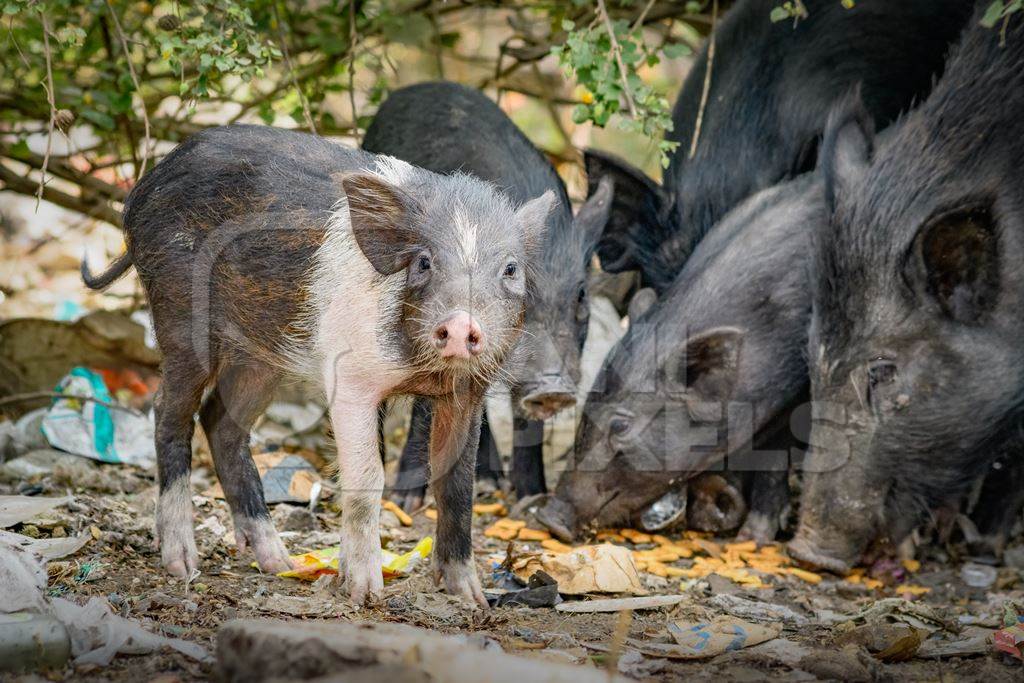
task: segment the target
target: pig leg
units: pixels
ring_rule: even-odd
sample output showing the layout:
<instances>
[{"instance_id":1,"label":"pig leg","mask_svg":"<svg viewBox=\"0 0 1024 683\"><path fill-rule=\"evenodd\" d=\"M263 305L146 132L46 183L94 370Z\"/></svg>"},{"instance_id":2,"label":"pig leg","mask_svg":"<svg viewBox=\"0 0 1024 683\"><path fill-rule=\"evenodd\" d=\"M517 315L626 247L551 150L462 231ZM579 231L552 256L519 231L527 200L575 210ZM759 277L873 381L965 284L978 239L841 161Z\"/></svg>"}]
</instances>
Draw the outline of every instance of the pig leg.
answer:
<instances>
[{"instance_id":1,"label":"pig leg","mask_svg":"<svg viewBox=\"0 0 1024 683\"><path fill-rule=\"evenodd\" d=\"M423 505L427 483L427 465L430 434L431 412L430 400L417 397L413 403L408 436L399 460L399 467L395 483L392 488L391 499L408 513L412 513Z\"/></svg>"},{"instance_id":2,"label":"pig leg","mask_svg":"<svg viewBox=\"0 0 1024 683\"><path fill-rule=\"evenodd\" d=\"M1019 444L1014 444L1004 451L985 476L977 503L970 516L980 535L980 539L972 545L971 551L976 554L990 554L996 557L1001 556L1016 521L1020 519L1021 511L1024 506L1024 455Z\"/></svg>"},{"instance_id":3,"label":"pig leg","mask_svg":"<svg viewBox=\"0 0 1024 683\"><path fill-rule=\"evenodd\" d=\"M486 411L484 409L481 420L479 446L476 459L476 481L480 484L498 490L503 473L499 452L491 431L487 417Z\"/></svg>"},{"instance_id":4,"label":"pig leg","mask_svg":"<svg viewBox=\"0 0 1024 683\"><path fill-rule=\"evenodd\" d=\"M432 478L438 510L437 533L437 547L434 555L435 581L443 580L448 593L473 601L483 608L487 607L472 556L472 512L474 463L476 459L482 407L479 399L466 405L467 397L461 396L435 399L431 437L430 459Z\"/></svg>"},{"instance_id":5,"label":"pig leg","mask_svg":"<svg viewBox=\"0 0 1024 683\"><path fill-rule=\"evenodd\" d=\"M738 540L754 540L759 545L773 543L781 527L781 521L789 505L788 471L765 471L754 472L752 476L749 510L746 519L737 535Z\"/></svg>"},{"instance_id":6,"label":"pig leg","mask_svg":"<svg viewBox=\"0 0 1024 683\"><path fill-rule=\"evenodd\" d=\"M194 424L193 417L199 406L208 377L184 354L176 353L172 348L164 344L165 360L161 385L155 399L155 442L160 490L156 518L156 533L159 541L162 565L173 576L189 579L198 568L198 553L195 545L190 480Z\"/></svg>"},{"instance_id":7,"label":"pig leg","mask_svg":"<svg viewBox=\"0 0 1024 683\"><path fill-rule=\"evenodd\" d=\"M378 451L378 414L379 396L364 394L339 384L331 401L331 420L337 446L338 479L341 491L342 531L339 563L344 575L346 589L353 603L362 604L370 597L378 597L383 589L379 524L381 498L384 486L384 469Z\"/></svg>"},{"instance_id":8,"label":"pig leg","mask_svg":"<svg viewBox=\"0 0 1024 683\"><path fill-rule=\"evenodd\" d=\"M520 499L533 495L547 492L543 459L543 421L532 420L516 415L513 419L513 452L510 478L516 494Z\"/></svg>"},{"instance_id":9,"label":"pig leg","mask_svg":"<svg viewBox=\"0 0 1024 683\"><path fill-rule=\"evenodd\" d=\"M270 402L274 388L280 379L279 373L272 368L247 360L228 367L220 373L215 390L205 401L200 412L200 420L209 442L217 475L233 515L236 543L240 552L251 546L261 571L269 573L284 571L291 567L287 552L271 521L259 475L252 458L249 443L251 426Z\"/></svg>"}]
</instances>

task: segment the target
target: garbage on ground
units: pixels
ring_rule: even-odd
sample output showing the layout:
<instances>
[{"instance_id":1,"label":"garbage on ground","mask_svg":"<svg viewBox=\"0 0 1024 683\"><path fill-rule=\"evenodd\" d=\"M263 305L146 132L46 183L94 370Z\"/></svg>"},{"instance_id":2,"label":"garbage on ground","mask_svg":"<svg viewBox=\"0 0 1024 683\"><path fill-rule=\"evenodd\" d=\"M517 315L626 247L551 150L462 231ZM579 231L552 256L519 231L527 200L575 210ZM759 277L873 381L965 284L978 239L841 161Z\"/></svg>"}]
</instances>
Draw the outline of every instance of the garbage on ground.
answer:
<instances>
[{"instance_id":1,"label":"garbage on ground","mask_svg":"<svg viewBox=\"0 0 1024 683\"><path fill-rule=\"evenodd\" d=\"M0 612L0 672L19 673L42 669L57 669L64 666L71 655L71 643L66 629L60 621L52 617L25 612L10 614Z\"/></svg>"},{"instance_id":2,"label":"garbage on ground","mask_svg":"<svg viewBox=\"0 0 1024 683\"><path fill-rule=\"evenodd\" d=\"M960 576L964 583L970 587L986 589L990 587L995 583L998 573L995 567L969 562L964 564L961 568Z\"/></svg>"},{"instance_id":3,"label":"garbage on ground","mask_svg":"<svg viewBox=\"0 0 1024 683\"><path fill-rule=\"evenodd\" d=\"M580 613L618 612L628 610L635 611L657 609L673 606L682 602L688 598L684 595L657 595L641 597L564 602L556 606L556 610L561 612Z\"/></svg>"},{"instance_id":4,"label":"garbage on ground","mask_svg":"<svg viewBox=\"0 0 1024 683\"><path fill-rule=\"evenodd\" d=\"M1024 660L1024 618L1020 618L1018 623L996 631L992 636L993 643L996 650L1009 654L1019 659Z\"/></svg>"},{"instance_id":5,"label":"garbage on ground","mask_svg":"<svg viewBox=\"0 0 1024 683\"><path fill-rule=\"evenodd\" d=\"M0 495L0 529L4 529L26 521L73 501L73 497L69 496L54 498L30 496Z\"/></svg>"},{"instance_id":6,"label":"garbage on ground","mask_svg":"<svg viewBox=\"0 0 1024 683\"><path fill-rule=\"evenodd\" d=\"M0 613L52 616L63 626L70 641L70 651L76 665L91 664L106 666L117 653L132 654L149 653L166 646L199 661L209 661L209 653L200 645L147 632L139 622L114 615L104 598L93 597L83 606L61 598L47 599L44 594L47 582L46 569L42 559L20 546L10 545L0 538L0 596L4 597L0 605ZM4 621L2 642L20 642L38 632L41 627L34 617L8 616ZM47 635L48 642L59 650L60 637Z\"/></svg>"},{"instance_id":7,"label":"garbage on ground","mask_svg":"<svg viewBox=\"0 0 1024 683\"><path fill-rule=\"evenodd\" d=\"M84 534L76 537L70 536L59 538L51 538L35 539L22 535L0 530L0 541L10 545L20 547L47 560L59 559L75 553L93 539L90 535Z\"/></svg>"},{"instance_id":8,"label":"garbage on ground","mask_svg":"<svg viewBox=\"0 0 1024 683\"><path fill-rule=\"evenodd\" d=\"M549 552L526 554L512 561L512 572L524 582L537 571L544 571L557 581L560 593L564 595L579 595L587 593L629 593L635 595L644 595L648 592L643 587L631 552L626 548L605 543L600 545L577 547L566 553L555 553Z\"/></svg>"},{"instance_id":9,"label":"garbage on ground","mask_svg":"<svg viewBox=\"0 0 1024 683\"><path fill-rule=\"evenodd\" d=\"M696 622L678 621L668 624L668 631L676 642L676 646L667 646L665 656L676 658L709 658L728 651L737 650L759 644L775 638L781 633L782 627L777 624L757 624L726 617L720 617L710 622Z\"/></svg>"},{"instance_id":10,"label":"garbage on ground","mask_svg":"<svg viewBox=\"0 0 1024 683\"><path fill-rule=\"evenodd\" d=\"M279 577L295 578L312 581L323 575L338 574L340 545L291 556L292 563L295 568L278 573ZM406 575L422 560L430 556L433 546L433 538L428 536L420 540L412 550L400 555L385 549L381 550L382 570L385 579L391 579Z\"/></svg>"},{"instance_id":11,"label":"garbage on ground","mask_svg":"<svg viewBox=\"0 0 1024 683\"><path fill-rule=\"evenodd\" d=\"M148 468L155 467L154 425L150 418L136 412L114 409L102 403L115 403L101 374L84 367L76 367L58 383L55 391L66 396L55 400L43 419L41 428L50 445L61 450L104 462L130 464ZM101 403L83 398L97 398Z\"/></svg>"},{"instance_id":12,"label":"garbage on ground","mask_svg":"<svg viewBox=\"0 0 1024 683\"><path fill-rule=\"evenodd\" d=\"M454 681L479 679L484 671L489 683L521 683L525 681L543 681L547 683L626 683L626 679L601 669L576 666L507 654L492 640L469 635L445 635L426 629L397 623L327 621L323 622L304 622L248 619L230 621L219 629L216 640L218 679L230 681L261 681L294 679L299 666L305 679L338 676L339 663L344 663L344 680Z\"/></svg>"},{"instance_id":13,"label":"garbage on ground","mask_svg":"<svg viewBox=\"0 0 1024 683\"><path fill-rule=\"evenodd\" d=\"M916 658L933 659L952 657L964 657L984 654L991 650L994 636L994 630L975 626L969 626L953 638L949 638L944 632L937 632L923 642L916 654Z\"/></svg>"},{"instance_id":14,"label":"garbage on ground","mask_svg":"<svg viewBox=\"0 0 1024 683\"><path fill-rule=\"evenodd\" d=\"M553 607L562 602L558 589L558 582L544 571L537 571L529 579L525 588L502 592L491 591L485 595L491 607L512 606L523 606L535 608L544 607Z\"/></svg>"},{"instance_id":15,"label":"garbage on ground","mask_svg":"<svg viewBox=\"0 0 1024 683\"><path fill-rule=\"evenodd\" d=\"M883 662L896 662L909 660L914 657L923 643L925 632L902 623L893 623L875 622L854 628L836 637L835 644L842 646L852 644L864 647L873 656Z\"/></svg>"},{"instance_id":16,"label":"garbage on ground","mask_svg":"<svg viewBox=\"0 0 1024 683\"><path fill-rule=\"evenodd\" d=\"M382 509L390 512L395 515L399 522L403 526L411 526L413 522L412 518L394 502L389 500L382 500Z\"/></svg>"},{"instance_id":17,"label":"garbage on ground","mask_svg":"<svg viewBox=\"0 0 1024 683\"><path fill-rule=\"evenodd\" d=\"M660 531L671 527L685 519L687 506L686 488L670 491L653 503L641 515L641 526L648 532Z\"/></svg>"},{"instance_id":18,"label":"garbage on ground","mask_svg":"<svg viewBox=\"0 0 1024 683\"><path fill-rule=\"evenodd\" d=\"M758 622L783 622L790 626L803 626L809 624L809 619L785 605L757 601L738 596L726 594L716 594L711 597L710 602L711 606L735 617Z\"/></svg>"},{"instance_id":19,"label":"garbage on ground","mask_svg":"<svg viewBox=\"0 0 1024 683\"><path fill-rule=\"evenodd\" d=\"M300 455L279 451L266 453L254 454L253 458L263 486L266 503L271 504L287 502L292 503L306 503L310 502L315 485L322 482L322 478L313 465ZM223 500L224 491L218 482L203 493L207 496Z\"/></svg>"}]
</instances>

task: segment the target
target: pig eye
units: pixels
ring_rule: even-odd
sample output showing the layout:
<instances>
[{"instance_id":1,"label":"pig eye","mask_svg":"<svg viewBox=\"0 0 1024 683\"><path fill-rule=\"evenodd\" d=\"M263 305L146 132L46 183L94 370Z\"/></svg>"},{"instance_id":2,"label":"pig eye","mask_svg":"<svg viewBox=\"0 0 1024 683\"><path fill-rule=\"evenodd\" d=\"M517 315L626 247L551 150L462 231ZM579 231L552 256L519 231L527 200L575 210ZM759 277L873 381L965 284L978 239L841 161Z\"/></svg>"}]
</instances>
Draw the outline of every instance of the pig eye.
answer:
<instances>
[{"instance_id":1,"label":"pig eye","mask_svg":"<svg viewBox=\"0 0 1024 683\"><path fill-rule=\"evenodd\" d=\"M626 433L629 429L631 425L631 421L626 416L614 416L609 422L609 430L612 435L620 436Z\"/></svg>"},{"instance_id":2,"label":"pig eye","mask_svg":"<svg viewBox=\"0 0 1024 683\"><path fill-rule=\"evenodd\" d=\"M869 402L873 402L882 395L886 386L895 382L897 375L897 369L896 364L889 360L884 358L876 358L870 364L868 368L868 398Z\"/></svg>"},{"instance_id":3,"label":"pig eye","mask_svg":"<svg viewBox=\"0 0 1024 683\"><path fill-rule=\"evenodd\" d=\"M431 261L429 257L425 255L421 255L417 260L417 269L421 272L427 271L431 269Z\"/></svg>"},{"instance_id":4,"label":"pig eye","mask_svg":"<svg viewBox=\"0 0 1024 683\"><path fill-rule=\"evenodd\" d=\"M518 268L516 262L510 262L505 266L504 273L504 277L509 278L515 278L518 272Z\"/></svg>"}]
</instances>

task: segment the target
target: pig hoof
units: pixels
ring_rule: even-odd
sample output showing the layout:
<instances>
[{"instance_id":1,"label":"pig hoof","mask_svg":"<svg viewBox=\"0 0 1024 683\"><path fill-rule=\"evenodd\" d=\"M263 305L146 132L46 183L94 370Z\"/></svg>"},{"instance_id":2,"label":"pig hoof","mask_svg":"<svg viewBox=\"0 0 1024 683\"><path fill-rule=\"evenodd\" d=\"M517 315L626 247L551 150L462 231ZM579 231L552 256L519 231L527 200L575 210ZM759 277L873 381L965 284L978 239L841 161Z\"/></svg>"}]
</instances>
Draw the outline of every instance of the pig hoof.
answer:
<instances>
[{"instance_id":1,"label":"pig hoof","mask_svg":"<svg viewBox=\"0 0 1024 683\"><path fill-rule=\"evenodd\" d=\"M194 573L198 568L199 562L198 555L191 528L170 532L164 532L161 536L160 544L162 564L166 571L173 576L187 580L191 578Z\"/></svg>"},{"instance_id":2,"label":"pig hoof","mask_svg":"<svg viewBox=\"0 0 1024 683\"><path fill-rule=\"evenodd\" d=\"M435 566L435 584L443 580L446 592L451 595L475 604L483 609L489 609L488 604L481 587L475 566L470 560L463 562L443 562Z\"/></svg>"},{"instance_id":3,"label":"pig hoof","mask_svg":"<svg viewBox=\"0 0 1024 683\"><path fill-rule=\"evenodd\" d=\"M383 590L383 575L379 566L350 566L345 567L345 588L351 601L357 605L364 605L371 601L375 601L379 599Z\"/></svg>"},{"instance_id":4,"label":"pig hoof","mask_svg":"<svg viewBox=\"0 0 1024 683\"><path fill-rule=\"evenodd\" d=\"M810 543L799 536L788 543L787 548L788 554L802 563L817 569L823 569L841 575L846 573L851 569L852 563L832 557L820 551Z\"/></svg>"},{"instance_id":5,"label":"pig hoof","mask_svg":"<svg viewBox=\"0 0 1024 683\"><path fill-rule=\"evenodd\" d=\"M745 541L752 540L759 546L768 544L774 542L780 526L772 518L772 516L759 513L751 512L747 517L737 536L737 541Z\"/></svg>"},{"instance_id":6,"label":"pig hoof","mask_svg":"<svg viewBox=\"0 0 1024 683\"><path fill-rule=\"evenodd\" d=\"M423 506L425 495L425 487L399 491L397 491L390 496L390 499L407 513L411 514L419 509Z\"/></svg>"},{"instance_id":7,"label":"pig hoof","mask_svg":"<svg viewBox=\"0 0 1024 683\"><path fill-rule=\"evenodd\" d=\"M288 552L278 535L273 525L269 520L244 517L235 518L235 534L236 542L239 552L243 552L246 548L251 547L261 571L270 574L276 574L293 568Z\"/></svg>"}]
</instances>

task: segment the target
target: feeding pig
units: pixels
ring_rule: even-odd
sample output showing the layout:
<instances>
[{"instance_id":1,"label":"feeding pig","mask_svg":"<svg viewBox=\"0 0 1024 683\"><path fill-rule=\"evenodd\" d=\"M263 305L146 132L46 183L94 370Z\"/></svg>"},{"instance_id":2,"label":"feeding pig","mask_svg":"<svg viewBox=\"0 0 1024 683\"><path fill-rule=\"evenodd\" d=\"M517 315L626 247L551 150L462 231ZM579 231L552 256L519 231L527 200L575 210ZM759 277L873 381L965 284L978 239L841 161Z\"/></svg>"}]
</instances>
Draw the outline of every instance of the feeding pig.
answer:
<instances>
[{"instance_id":1,"label":"feeding pig","mask_svg":"<svg viewBox=\"0 0 1024 683\"><path fill-rule=\"evenodd\" d=\"M1024 17L1012 13L1001 30L980 26L981 3L929 98L902 120L889 139L876 146L869 118L855 99L833 113L822 150L830 224L815 245L812 318L808 348L815 415L797 535L790 545L791 555L823 568L843 571L859 558L869 542L880 537L898 542L928 510L960 497L1001 451L1020 455L1020 426L1024 413L1024 316L1020 313L1024 292L1021 162L1024 157Z\"/></svg>"},{"instance_id":2,"label":"feeding pig","mask_svg":"<svg viewBox=\"0 0 1024 683\"><path fill-rule=\"evenodd\" d=\"M536 284L527 303L525 319L524 361L508 366L514 422L511 481L520 497L546 491L542 454L543 420L574 404L580 373L580 354L586 338L589 313L587 275L591 254L607 219L612 183L606 179L574 217L565 186L550 163L497 105L479 91L449 81L417 84L393 92L381 107L365 137L363 149L393 156L438 173L466 172L495 184L517 202L548 192L554 193L556 205L548 215L545 237L532 272ZM402 456L396 489L404 508L412 510L421 505L426 481L423 464L430 423L429 406L423 401L414 406L409 436ZM494 478L502 469L485 417L478 456L478 476Z\"/></svg>"},{"instance_id":3,"label":"feeding pig","mask_svg":"<svg viewBox=\"0 0 1024 683\"><path fill-rule=\"evenodd\" d=\"M616 180L611 215L597 251L605 272L640 270L644 284L660 292L667 290L698 243L717 221L748 196L815 167L818 143L831 105L858 83L872 119L880 126L894 120L913 100L925 96L971 10L968 0L861 1L848 10L835 0L804 0L808 16L798 21L772 23L769 17L778 0L740 0L730 9L714 32L716 51L706 105L701 104L708 62L708 46L698 55L682 87L673 111L673 130L667 138L679 142L660 185L635 168L607 153L592 151L587 156L587 172L593 188L606 175ZM702 122L694 155L689 152L699 117Z\"/></svg>"},{"instance_id":4,"label":"feeding pig","mask_svg":"<svg viewBox=\"0 0 1024 683\"><path fill-rule=\"evenodd\" d=\"M760 447L755 435L774 436L775 424L806 396L807 375L804 348L810 306L806 262L809 258L811 234L825 221L820 179L807 173L797 179L754 195L729 213L701 243L670 289L646 310L630 307L630 330L611 351L583 410L573 464L562 474L554 498L538 515L555 533L568 538L590 521L604 527L636 523L645 509L676 485L730 457L730 469L759 470L774 477L776 486L785 485L788 452L752 453L749 446ZM779 525L763 517L786 501L759 500L748 520L750 536L770 541Z\"/></svg>"},{"instance_id":5,"label":"feeding pig","mask_svg":"<svg viewBox=\"0 0 1024 683\"><path fill-rule=\"evenodd\" d=\"M532 281L531 269L554 197L548 192L518 208L493 186L464 174L441 176L388 157L345 148L318 137L261 126L229 126L202 131L181 144L138 183L125 203L124 224L127 253L96 278L83 263L83 278L90 288L104 287L134 265L147 292L157 339L164 357L163 378L155 406L160 494L156 519L163 565L174 575L189 577L198 567L189 481L193 416L197 412L210 443L215 467L233 514L239 548L251 547L262 570L274 573L289 566L288 555L272 525L249 447L249 431L283 376L292 375L319 381L326 391L335 439L343 513L340 563L349 595L357 603L381 591L379 512L384 473L377 446L378 405L392 394L429 396L434 412L429 446L439 513L434 570L450 592L485 604L471 555L472 474L483 394L517 342Z\"/></svg>"}]
</instances>

